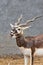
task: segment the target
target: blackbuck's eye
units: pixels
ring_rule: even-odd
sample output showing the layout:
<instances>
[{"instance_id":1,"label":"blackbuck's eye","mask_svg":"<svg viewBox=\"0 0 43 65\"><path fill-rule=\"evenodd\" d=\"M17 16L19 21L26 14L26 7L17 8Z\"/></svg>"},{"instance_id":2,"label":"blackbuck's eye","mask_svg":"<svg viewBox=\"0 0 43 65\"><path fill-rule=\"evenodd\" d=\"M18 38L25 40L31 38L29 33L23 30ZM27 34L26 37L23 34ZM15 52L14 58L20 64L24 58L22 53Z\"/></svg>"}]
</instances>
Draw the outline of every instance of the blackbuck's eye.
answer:
<instances>
[{"instance_id":1,"label":"blackbuck's eye","mask_svg":"<svg viewBox=\"0 0 43 65\"><path fill-rule=\"evenodd\" d=\"M20 30L19 28L18 30Z\"/></svg>"}]
</instances>

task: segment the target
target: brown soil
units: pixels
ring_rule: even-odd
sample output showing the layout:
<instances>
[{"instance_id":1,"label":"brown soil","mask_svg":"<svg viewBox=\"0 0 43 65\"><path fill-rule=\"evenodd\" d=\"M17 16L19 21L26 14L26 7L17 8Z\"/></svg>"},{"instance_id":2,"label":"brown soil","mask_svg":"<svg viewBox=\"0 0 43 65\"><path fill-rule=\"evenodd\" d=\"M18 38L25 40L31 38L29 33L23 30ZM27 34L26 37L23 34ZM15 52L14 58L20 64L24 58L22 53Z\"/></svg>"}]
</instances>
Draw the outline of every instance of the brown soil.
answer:
<instances>
[{"instance_id":1,"label":"brown soil","mask_svg":"<svg viewBox=\"0 0 43 65\"><path fill-rule=\"evenodd\" d=\"M15 55L13 56L3 56L1 57L0 55L0 65L24 65L24 61L23 56L19 55ZM34 60L34 65L43 65L43 56L41 57L35 57ZM29 65L30 65L30 60L28 64ZM30 59L30 58L29 57L29 59Z\"/></svg>"}]
</instances>

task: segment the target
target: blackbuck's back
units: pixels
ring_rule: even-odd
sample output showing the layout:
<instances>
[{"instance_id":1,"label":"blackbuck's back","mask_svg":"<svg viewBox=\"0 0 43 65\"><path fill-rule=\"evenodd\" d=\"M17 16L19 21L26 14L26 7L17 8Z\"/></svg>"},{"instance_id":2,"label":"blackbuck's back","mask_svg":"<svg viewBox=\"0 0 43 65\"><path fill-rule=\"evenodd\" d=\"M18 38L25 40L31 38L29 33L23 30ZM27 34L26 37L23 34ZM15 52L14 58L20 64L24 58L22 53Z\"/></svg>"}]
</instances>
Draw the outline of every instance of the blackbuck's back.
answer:
<instances>
[{"instance_id":1,"label":"blackbuck's back","mask_svg":"<svg viewBox=\"0 0 43 65\"><path fill-rule=\"evenodd\" d=\"M35 43L36 47L41 48L43 48L43 34L36 36L35 39Z\"/></svg>"}]
</instances>

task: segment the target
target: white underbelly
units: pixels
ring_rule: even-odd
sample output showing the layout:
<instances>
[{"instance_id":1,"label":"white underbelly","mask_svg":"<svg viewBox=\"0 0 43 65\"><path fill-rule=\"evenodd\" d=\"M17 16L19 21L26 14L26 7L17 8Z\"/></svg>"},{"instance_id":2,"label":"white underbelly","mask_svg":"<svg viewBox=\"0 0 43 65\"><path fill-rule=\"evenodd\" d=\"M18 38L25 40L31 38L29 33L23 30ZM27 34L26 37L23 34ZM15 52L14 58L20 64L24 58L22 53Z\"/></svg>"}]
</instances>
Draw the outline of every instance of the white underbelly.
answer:
<instances>
[{"instance_id":1,"label":"white underbelly","mask_svg":"<svg viewBox=\"0 0 43 65\"><path fill-rule=\"evenodd\" d=\"M34 55L39 56L43 56L43 48L38 48L37 50L36 48Z\"/></svg>"},{"instance_id":2,"label":"white underbelly","mask_svg":"<svg viewBox=\"0 0 43 65\"><path fill-rule=\"evenodd\" d=\"M29 48L19 47L19 48L23 55L30 55L31 51L31 48ZM40 49L35 49L35 51L34 55L38 56L39 54L39 56L43 55L43 48L38 48Z\"/></svg>"}]
</instances>

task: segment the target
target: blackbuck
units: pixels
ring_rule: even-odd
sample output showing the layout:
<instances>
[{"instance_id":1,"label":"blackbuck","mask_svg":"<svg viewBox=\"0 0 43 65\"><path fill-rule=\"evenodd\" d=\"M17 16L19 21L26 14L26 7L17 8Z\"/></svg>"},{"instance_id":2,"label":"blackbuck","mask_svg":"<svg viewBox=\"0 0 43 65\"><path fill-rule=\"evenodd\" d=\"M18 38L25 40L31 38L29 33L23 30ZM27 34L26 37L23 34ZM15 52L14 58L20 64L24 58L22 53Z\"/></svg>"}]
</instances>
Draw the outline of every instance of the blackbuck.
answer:
<instances>
[{"instance_id":1,"label":"blackbuck","mask_svg":"<svg viewBox=\"0 0 43 65\"><path fill-rule=\"evenodd\" d=\"M24 30L31 27L29 24L31 22L33 22L37 19L43 16L39 16L32 18L34 19L28 20L27 20L25 24L20 24L20 22L22 19L22 14L18 20L18 22L14 24L15 25L10 24L11 28L10 36L14 38L16 38L17 45L21 51L24 56L24 65L28 65L28 57L30 53L30 65L34 65L33 64L34 57L33 59L34 55L34 54L36 50L36 49L41 48L43 48L43 34L36 36L29 36L25 37L23 33L23 29Z\"/></svg>"}]
</instances>

